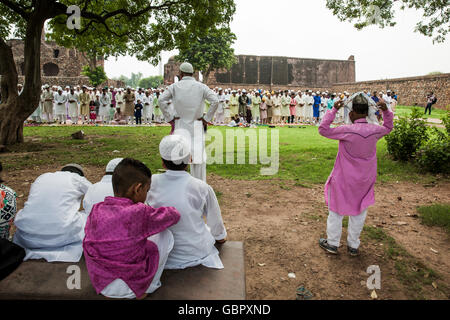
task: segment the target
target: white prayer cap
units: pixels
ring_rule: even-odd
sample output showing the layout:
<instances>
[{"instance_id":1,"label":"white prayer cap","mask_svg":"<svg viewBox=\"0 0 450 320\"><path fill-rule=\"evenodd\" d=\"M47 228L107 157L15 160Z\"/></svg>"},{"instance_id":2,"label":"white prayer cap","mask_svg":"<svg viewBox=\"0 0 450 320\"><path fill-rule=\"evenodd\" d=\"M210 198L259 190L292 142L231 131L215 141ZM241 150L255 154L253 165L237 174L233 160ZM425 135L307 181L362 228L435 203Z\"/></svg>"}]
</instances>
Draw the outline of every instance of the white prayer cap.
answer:
<instances>
[{"instance_id":1,"label":"white prayer cap","mask_svg":"<svg viewBox=\"0 0 450 320\"><path fill-rule=\"evenodd\" d=\"M64 87L67 89L71 87L69 86Z\"/></svg>"},{"instance_id":2,"label":"white prayer cap","mask_svg":"<svg viewBox=\"0 0 450 320\"><path fill-rule=\"evenodd\" d=\"M195 73L194 72L193 66L190 63L186 62L185 62L180 65L180 71L186 73L191 74Z\"/></svg>"},{"instance_id":3,"label":"white prayer cap","mask_svg":"<svg viewBox=\"0 0 450 320\"><path fill-rule=\"evenodd\" d=\"M391 93L392 91L391 90L387 90L387 93Z\"/></svg>"},{"instance_id":4,"label":"white prayer cap","mask_svg":"<svg viewBox=\"0 0 450 320\"><path fill-rule=\"evenodd\" d=\"M242 91L242 93L246 93L247 92L244 88Z\"/></svg>"},{"instance_id":5,"label":"white prayer cap","mask_svg":"<svg viewBox=\"0 0 450 320\"><path fill-rule=\"evenodd\" d=\"M61 86L60 85L57 89L59 90L57 91L62 91L63 90Z\"/></svg>"},{"instance_id":6,"label":"white prayer cap","mask_svg":"<svg viewBox=\"0 0 450 320\"><path fill-rule=\"evenodd\" d=\"M124 159L122 158L115 158L108 163L106 167L106 173L113 173L118 164Z\"/></svg>"},{"instance_id":7,"label":"white prayer cap","mask_svg":"<svg viewBox=\"0 0 450 320\"><path fill-rule=\"evenodd\" d=\"M173 135L167 136L163 138L159 146L160 156L165 160L174 162L176 164L180 164L182 162L187 164L189 162L191 153L190 148L190 143L185 137L180 135L175 134Z\"/></svg>"},{"instance_id":8,"label":"white prayer cap","mask_svg":"<svg viewBox=\"0 0 450 320\"><path fill-rule=\"evenodd\" d=\"M218 91L222 91L223 89L222 88L218 88Z\"/></svg>"},{"instance_id":9,"label":"white prayer cap","mask_svg":"<svg viewBox=\"0 0 450 320\"><path fill-rule=\"evenodd\" d=\"M320 91L317 91L316 94L319 95L321 94Z\"/></svg>"}]
</instances>

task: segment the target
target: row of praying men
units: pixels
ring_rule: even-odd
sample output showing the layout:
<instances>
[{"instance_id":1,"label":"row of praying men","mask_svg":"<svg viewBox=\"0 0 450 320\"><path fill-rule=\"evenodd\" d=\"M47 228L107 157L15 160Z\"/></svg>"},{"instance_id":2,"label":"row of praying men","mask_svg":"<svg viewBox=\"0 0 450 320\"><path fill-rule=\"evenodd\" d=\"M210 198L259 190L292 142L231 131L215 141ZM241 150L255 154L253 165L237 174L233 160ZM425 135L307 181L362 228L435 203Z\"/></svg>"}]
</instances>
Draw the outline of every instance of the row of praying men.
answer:
<instances>
[{"instance_id":1,"label":"row of praying men","mask_svg":"<svg viewBox=\"0 0 450 320\"><path fill-rule=\"evenodd\" d=\"M141 115L145 124L150 124L153 122L160 123L164 122L158 101L160 94L164 92L164 89L150 89L145 90L141 88L137 90L130 87L122 88L104 87L101 91L94 88L85 86L81 86L74 87L66 86L64 91L61 86L55 86L43 85L38 107L28 119L39 123L44 122L50 123L55 122L62 124L85 124L89 123L112 124L131 124L135 115L136 106L139 102L142 106Z\"/></svg>"},{"instance_id":2,"label":"row of praying men","mask_svg":"<svg viewBox=\"0 0 450 320\"><path fill-rule=\"evenodd\" d=\"M106 173L99 183L92 184L86 179L83 168L76 164L65 165L60 171L43 174L34 181L23 209L18 212L14 221L16 227L13 242L26 250L25 259L44 259L50 262L78 262L83 254L91 281L97 293L112 298L141 298L161 286L160 278L164 269L183 269L200 265L210 268L220 269L224 268L216 246L226 242L227 234L214 190L207 183L193 177L185 171L191 157L190 143L181 135L170 135L161 140L159 149L165 173L152 176L150 169L140 161L128 158L111 160L106 167ZM84 210L80 211L81 203Z\"/></svg>"},{"instance_id":3,"label":"row of praying men","mask_svg":"<svg viewBox=\"0 0 450 320\"><path fill-rule=\"evenodd\" d=\"M235 90L229 89L224 89L216 87L212 90L217 94L219 101L219 107L216 114L215 120L215 124L220 125L227 125L237 123L236 118L240 122L248 125L257 124L313 124L318 126L326 111L332 108L335 102L339 101L348 102L351 95L347 90L343 93L336 93L307 90L305 92L299 91L284 90L274 91L266 91L259 89L248 90L242 89ZM390 110L395 110L395 106L398 98L395 92L389 90L385 93L381 91L379 94L375 90L372 95L370 92L364 91L367 94L377 103L381 97L386 102ZM349 124L348 111L345 107L339 111L336 122ZM207 101L205 101L205 112L207 112L209 107Z\"/></svg>"}]
</instances>

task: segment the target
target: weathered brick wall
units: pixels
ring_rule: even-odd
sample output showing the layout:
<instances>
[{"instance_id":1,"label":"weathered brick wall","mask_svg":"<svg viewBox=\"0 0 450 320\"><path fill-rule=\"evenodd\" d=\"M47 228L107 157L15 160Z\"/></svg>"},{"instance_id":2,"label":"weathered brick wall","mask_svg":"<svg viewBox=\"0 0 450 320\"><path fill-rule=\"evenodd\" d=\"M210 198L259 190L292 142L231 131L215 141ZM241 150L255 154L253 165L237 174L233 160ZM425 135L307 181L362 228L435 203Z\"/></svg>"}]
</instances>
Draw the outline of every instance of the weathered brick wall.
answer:
<instances>
[{"instance_id":1,"label":"weathered brick wall","mask_svg":"<svg viewBox=\"0 0 450 320\"><path fill-rule=\"evenodd\" d=\"M374 91L384 91L391 90L396 92L399 97L399 103L403 105L416 106L422 106L426 105L426 96L432 90L438 99L438 101L435 107L442 108L450 107L450 73L440 75L426 76L393 79L372 81L368 81L349 83L339 83L333 86L332 87L332 91L337 92L349 91L350 92L356 92L366 90L373 92Z\"/></svg>"},{"instance_id":2,"label":"weathered brick wall","mask_svg":"<svg viewBox=\"0 0 450 320\"><path fill-rule=\"evenodd\" d=\"M77 49L70 49L59 46L54 41L45 41L41 40L41 75L44 76L72 77L76 77L80 75L83 66L88 64L88 62L82 54ZM24 75L24 41L17 39L13 39L6 42L12 47L14 59L16 64L16 68L19 75ZM98 65L104 66L104 60L102 59L98 61Z\"/></svg>"},{"instance_id":3,"label":"weathered brick wall","mask_svg":"<svg viewBox=\"0 0 450 320\"><path fill-rule=\"evenodd\" d=\"M355 63L353 55L347 60L328 60L280 57L254 56L241 55L236 56L237 62L230 70L217 70L209 75L207 85L226 87L241 86L249 87L254 86L274 89L279 88L324 88L332 86L334 83L355 81ZM179 66L172 57L165 66L165 84L173 83L174 77L178 74Z\"/></svg>"}]
</instances>

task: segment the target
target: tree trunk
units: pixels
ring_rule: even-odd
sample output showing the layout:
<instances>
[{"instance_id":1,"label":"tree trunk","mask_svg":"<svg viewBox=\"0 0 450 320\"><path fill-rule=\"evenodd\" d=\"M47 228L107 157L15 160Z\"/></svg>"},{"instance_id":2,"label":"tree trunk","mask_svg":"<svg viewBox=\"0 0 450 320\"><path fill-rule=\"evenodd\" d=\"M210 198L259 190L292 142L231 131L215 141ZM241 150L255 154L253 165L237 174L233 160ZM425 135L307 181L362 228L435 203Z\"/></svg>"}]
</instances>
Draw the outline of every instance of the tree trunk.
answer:
<instances>
[{"instance_id":1,"label":"tree trunk","mask_svg":"<svg viewBox=\"0 0 450 320\"><path fill-rule=\"evenodd\" d=\"M6 145L10 145L23 142L23 123L34 111L38 105L40 96L41 86L40 52L41 44L41 36L48 9L45 1L39 1L33 13L26 22L27 26L24 42L25 80L22 92L19 97L17 89L18 78L11 47L8 46L4 40L0 38L0 73L2 76L1 84L2 96L2 102L0 105L0 144Z\"/></svg>"},{"instance_id":2,"label":"tree trunk","mask_svg":"<svg viewBox=\"0 0 450 320\"><path fill-rule=\"evenodd\" d=\"M13 99L5 103L0 104L0 145L5 145L5 146L24 142L23 133L23 127L24 121L23 116L19 116L20 110L16 107L18 107L17 99Z\"/></svg>"}]
</instances>

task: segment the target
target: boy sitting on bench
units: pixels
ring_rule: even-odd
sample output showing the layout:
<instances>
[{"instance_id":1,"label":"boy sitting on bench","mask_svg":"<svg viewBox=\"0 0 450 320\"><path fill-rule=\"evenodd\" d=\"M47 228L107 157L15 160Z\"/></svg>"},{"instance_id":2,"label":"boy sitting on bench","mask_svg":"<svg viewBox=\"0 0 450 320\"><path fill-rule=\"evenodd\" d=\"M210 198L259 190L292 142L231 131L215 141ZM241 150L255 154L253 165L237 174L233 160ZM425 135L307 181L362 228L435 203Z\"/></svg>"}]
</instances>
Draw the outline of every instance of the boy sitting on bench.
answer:
<instances>
[{"instance_id":1,"label":"boy sitting on bench","mask_svg":"<svg viewBox=\"0 0 450 320\"><path fill-rule=\"evenodd\" d=\"M214 190L206 183L191 176L186 170L191 157L189 141L179 135L171 135L162 139L159 149L164 168L168 169L166 173L153 176L152 185L147 198L147 203L156 208L169 206L174 207L180 212L181 218L179 222L169 228L173 234L175 243L167 261L165 269L182 269L202 265L210 268L223 269L223 265L214 243L224 243L227 236L226 230L222 220L220 208Z\"/></svg>"}]
</instances>

